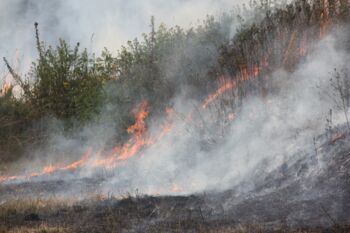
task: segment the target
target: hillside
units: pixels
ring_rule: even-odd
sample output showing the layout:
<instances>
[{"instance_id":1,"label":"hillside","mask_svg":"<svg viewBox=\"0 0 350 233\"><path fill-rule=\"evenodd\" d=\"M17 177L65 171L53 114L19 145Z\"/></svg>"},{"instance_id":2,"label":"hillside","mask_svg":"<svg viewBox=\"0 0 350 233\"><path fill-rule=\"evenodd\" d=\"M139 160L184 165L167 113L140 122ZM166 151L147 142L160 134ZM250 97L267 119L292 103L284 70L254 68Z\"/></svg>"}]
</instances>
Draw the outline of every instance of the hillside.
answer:
<instances>
[{"instance_id":1,"label":"hillside","mask_svg":"<svg viewBox=\"0 0 350 233\"><path fill-rule=\"evenodd\" d=\"M349 228L349 142L350 72L348 66L350 59L350 2L345 0L296 0L289 4L276 5L268 1L256 2L217 17L208 16L201 25L185 30L180 27L168 28L162 24L157 27L155 17L151 18L150 32L141 39L134 39L114 53L105 49L99 56L80 49L79 43L72 47L63 38L52 47L41 40L45 35L40 32L40 22L33 25L38 57L24 76L4 57L4 61L12 81L4 83L0 96L0 221L3 232L152 232L303 232L347 232Z\"/></svg>"},{"instance_id":2,"label":"hillside","mask_svg":"<svg viewBox=\"0 0 350 233\"><path fill-rule=\"evenodd\" d=\"M150 196L137 193L122 197L106 196L93 192L102 184L108 181L107 177L96 177L92 179L69 179L29 182L4 185L0 188L2 201L0 221L6 226L15 226L21 229L52 229L52 232L112 232L116 231L151 232L252 232L349 232L349 175L350 164L349 155L350 151L349 137L340 137L329 140L324 134L320 139L323 143L317 148L320 152L316 155L313 151L303 151L298 154L294 155L293 161L288 161L280 167L262 177L253 189L245 192L241 191L247 184L242 184L234 189L223 192L209 192L186 196ZM69 198L72 192L82 197L89 195L80 201ZM46 199L30 199L38 196L47 196L52 198ZM63 197L70 199L63 201L55 195ZM17 200L12 199L15 195Z\"/></svg>"}]
</instances>

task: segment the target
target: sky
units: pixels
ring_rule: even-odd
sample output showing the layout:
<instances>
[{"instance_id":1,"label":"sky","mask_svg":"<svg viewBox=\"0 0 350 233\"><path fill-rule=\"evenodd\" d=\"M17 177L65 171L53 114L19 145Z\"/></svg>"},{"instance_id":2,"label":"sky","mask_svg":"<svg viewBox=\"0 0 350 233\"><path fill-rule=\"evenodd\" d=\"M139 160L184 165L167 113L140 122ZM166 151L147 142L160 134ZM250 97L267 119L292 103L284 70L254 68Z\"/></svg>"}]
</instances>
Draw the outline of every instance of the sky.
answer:
<instances>
[{"instance_id":1,"label":"sky","mask_svg":"<svg viewBox=\"0 0 350 233\"><path fill-rule=\"evenodd\" d=\"M78 42L90 52L99 52L105 47L112 51L117 51L119 47L128 41L140 36L144 32L148 32L150 25L150 16L155 16L157 25L164 23L169 26L179 25L186 28L193 26L201 22L208 14L215 15L231 10L236 6L243 4L249 0L133 0L72 0L68 1L58 0L0 0L0 57L7 57L13 65L25 70L36 56L34 32L34 22L39 22L40 38L53 46L61 37L73 45ZM1 63L0 72L6 68Z\"/></svg>"},{"instance_id":2,"label":"sky","mask_svg":"<svg viewBox=\"0 0 350 233\"><path fill-rule=\"evenodd\" d=\"M166 140L154 147L146 150L142 159L125 172L125 176L130 178L132 188L143 188L147 193L169 182L169 177L178 183L195 182L199 186L187 191L193 192L213 188L226 188L252 177L253 182L258 175L254 169L260 164L271 170L281 165L284 160L291 158L302 149L313 150L312 139L324 132L325 119L332 103L319 95L329 88L329 77L335 67L345 67L350 59L349 55L337 49L339 34L324 38L296 69L292 74L281 69L271 73L274 83L281 91L264 99L251 98L246 100L240 114L230 129L228 140L219 148L212 153L201 150L201 143L192 143L197 134L186 134L188 127L180 117L175 123L177 131L172 131ZM170 26L179 25L186 27L194 25L207 14L219 14L243 3L243 0L236 1L222 0L170 0L166 1L154 0L137 1L105 0L94 1L90 0L73 0L67 1L49 0L0 0L0 56L6 56L10 60L16 57L16 48L19 59L25 62L36 56L33 22L38 22L42 41L43 40L53 45L61 36L72 44L79 42L90 51L99 51L105 46L112 50L116 50L127 41L149 30L150 18L154 14L157 24L163 22ZM180 94L174 99L175 109L181 113L191 112L194 105ZM69 139L56 135L55 145L76 145ZM110 138L103 135L97 135L92 128L93 136L91 140ZM106 185L118 187L119 176ZM269 160L269 168L261 162ZM181 139L176 133L181 132ZM190 158L187 151L191 151ZM176 171L182 171L180 175Z\"/></svg>"}]
</instances>

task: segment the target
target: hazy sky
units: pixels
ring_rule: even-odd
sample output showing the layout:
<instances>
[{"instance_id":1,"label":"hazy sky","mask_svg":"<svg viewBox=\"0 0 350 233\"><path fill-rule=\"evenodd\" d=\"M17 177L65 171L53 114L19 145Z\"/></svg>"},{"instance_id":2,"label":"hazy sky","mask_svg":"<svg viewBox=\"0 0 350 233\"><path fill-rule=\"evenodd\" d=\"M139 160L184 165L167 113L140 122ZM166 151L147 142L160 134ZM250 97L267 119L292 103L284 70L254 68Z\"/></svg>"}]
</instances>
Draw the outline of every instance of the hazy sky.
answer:
<instances>
[{"instance_id":1,"label":"hazy sky","mask_svg":"<svg viewBox=\"0 0 350 233\"><path fill-rule=\"evenodd\" d=\"M150 16L154 15L156 18L156 24L163 22L170 26L179 25L187 27L197 24L199 20L204 19L207 14L218 14L224 11L228 11L236 5L240 5L248 0L139 0L71 0L67 1L59 0L0 0L0 57L7 56L10 60L14 60L16 48L22 62L21 66L28 66L22 63L28 63L32 57L36 55L35 48L33 22L39 22L41 38L51 44L55 43L61 37L67 40L72 44L79 42L90 51L100 51L104 46L114 51L118 49L120 45L131 39L141 35L141 33L149 31Z\"/></svg>"}]
</instances>

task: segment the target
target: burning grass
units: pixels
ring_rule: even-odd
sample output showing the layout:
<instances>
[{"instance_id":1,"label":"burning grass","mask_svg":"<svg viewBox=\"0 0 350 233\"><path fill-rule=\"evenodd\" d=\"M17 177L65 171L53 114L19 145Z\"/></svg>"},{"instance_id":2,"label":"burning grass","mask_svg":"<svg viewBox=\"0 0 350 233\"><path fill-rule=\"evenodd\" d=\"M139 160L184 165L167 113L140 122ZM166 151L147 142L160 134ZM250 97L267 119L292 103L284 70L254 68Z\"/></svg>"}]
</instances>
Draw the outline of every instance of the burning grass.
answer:
<instances>
[{"instance_id":1,"label":"burning grass","mask_svg":"<svg viewBox=\"0 0 350 233\"><path fill-rule=\"evenodd\" d=\"M146 96L129 102L133 104L139 102L127 117L131 117L134 121L127 126L124 139L110 145L97 148L87 145L88 150L76 160L60 164L53 164L38 168L31 173L0 176L0 196L4 201L0 202L0 232L119 232L123 231L142 232L281 232L307 233L312 232L349 232L349 228L336 225L332 216L336 216L345 225L348 216L347 207L348 193L345 192L349 175L348 139L345 134L337 135L321 148L317 148L315 143L316 155L309 155L292 164L286 162L266 176L262 176L259 185L252 191L256 198L236 200L232 190L217 195L212 202L207 200L205 195L197 194L190 196L127 196L122 198L98 196L87 198L84 194L99 190L101 184L111 187L116 183L107 183L103 177L75 177L79 172L85 168L118 170L121 166L138 158L143 159L143 152L157 144L171 130L176 131L171 119L179 110L164 100L161 105ZM209 111L217 110L222 117L214 117L210 125L223 119L233 122L240 117L238 97L243 99L245 90L248 94L249 84L261 82L261 92L256 96L262 95L268 80L267 74L272 70L286 66L292 66L307 56L311 40L306 33L299 33L290 25L290 33L279 33L287 39L278 65L272 63L273 57L269 48L252 61L250 53L256 50L251 46L256 42L246 37L256 38L253 28L239 33L235 41L240 43L227 44L234 52L221 54L226 65L224 72L217 74L217 87L210 93L204 93L198 102L198 107L183 116L184 121L194 125L205 129L205 120L199 120ZM178 194L187 188L169 177L169 188L164 183L157 186L164 193ZM328 12L323 12L319 39L325 36L330 26ZM153 119L149 116L161 113L167 118L154 129L148 125ZM326 223L328 227L311 229L298 229L299 225L291 229L287 227L296 224L308 224L315 226ZM322 173L312 174L321 170L315 163L323 158L327 165ZM67 196L79 196L82 200L53 197L46 198L51 195L60 195L67 192ZM236 56L240 47L247 47L248 54L244 54L240 57ZM224 135L220 129L213 132L213 141L217 140L217 131L223 139ZM324 190L315 200L311 198L315 191ZM327 206L324 212L318 213L320 204ZM315 184L315 190L308 189L305 184ZM122 186L129 186L131 182L127 180ZM0 174L8 168L0 167ZM150 64L155 64L152 54ZM335 159L325 159L333 154ZM314 175L312 183L308 174ZM342 170L342 176L335 173ZM158 95L156 99L162 99L162 95ZM340 211L334 208L341 205ZM270 39L266 39L266 48ZM224 98L230 96L229 102ZM44 197L31 199L27 197ZM279 32L279 26L274 31ZM236 44L243 43L236 48ZM153 65L150 70L155 71ZM155 110L158 105L161 109ZM15 199L10 197L16 195Z\"/></svg>"},{"instance_id":2,"label":"burning grass","mask_svg":"<svg viewBox=\"0 0 350 233\"><path fill-rule=\"evenodd\" d=\"M349 227L340 225L348 224L348 193L343 193L347 184L349 167L348 156L350 150L348 137L337 137L337 140L328 139L317 156L333 155L333 159L329 160L324 171L318 175L315 185L321 190L332 190L332 193L324 193L315 200L304 199L300 194L307 195L314 190L305 190L303 183L310 178L307 171L308 167L303 161L299 160L283 170L279 169L264 179L251 198L245 197L240 201L240 197L235 197L235 191L231 190L221 193L210 193L187 196L146 196L139 193L116 196L94 195L84 199L62 198L55 196L58 190L69 190L65 185L79 189L88 187L90 182L91 190L79 190L83 193L89 193L97 187L98 181L90 180L85 180L86 184L76 187L82 180L76 183L67 182L66 184L58 181L32 182L25 184L17 184L7 185L0 193L1 200L8 200L0 202L0 224L3 232L126 232L242 232L314 233L323 232L349 232ZM41 197L35 198L21 197L20 190L38 190L32 197ZM4 198L15 194L18 198ZM297 179L293 181L295 173L299 174ZM275 192L265 192L273 188ZM338 171L344 171L340 176ZM309 226L313 228L302 228ZM4 194L5 189L8 194ZM51 191L51 195L46 192Z\"/></svg>"}]
</instances>

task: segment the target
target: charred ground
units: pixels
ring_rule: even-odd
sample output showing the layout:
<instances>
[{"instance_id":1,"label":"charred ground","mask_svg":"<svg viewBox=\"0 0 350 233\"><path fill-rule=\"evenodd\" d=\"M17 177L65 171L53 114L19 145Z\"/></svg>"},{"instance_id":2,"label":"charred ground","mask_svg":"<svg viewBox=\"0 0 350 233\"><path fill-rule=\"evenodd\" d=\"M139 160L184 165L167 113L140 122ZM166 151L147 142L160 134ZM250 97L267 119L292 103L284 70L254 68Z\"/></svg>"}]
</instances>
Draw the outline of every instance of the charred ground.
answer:
<instances>
[{"instance_id":1,"label":"charred ground","mask_svg":"<svg viewBox=\"0 0 350 233\"><path fill-rule=\"evenodd\" d=\"M186 31L178 27L169 29L162 25L156 31L153 17L151 21L151 32L145 36L143 41L136 40L121 49L116 58L105 50L100 58L79 49L79 44L72 49L62 39L56 48L45 45L39 38L39 26L35 24L35 32L39 57L32 67L27 80L19 76L5 58L5 63L15 82L23 91L21 98L14 98L11 85L5 85L0 100L0 158L2 162L0 181L0 231L7 232L286 232L348 232L350 221L349 191L350 151L348 120L340 125L333 125L332 111L326 121L325 132L314 138L314 147L309 147L310 141L305 141L305 149L295 153L273 170L265 171L270 161L262 161L245 180L225 190L212 190L177 196L175 187L172 196L166 196L138 193L126 194L123 190L133 182L117 176L126 169L122 166L111 171L109 166L116 161L127 161L141 157L144 149L159 139L172 126L167 126L155 137L148 136L147 124L156 119L172 114L183 121L189 120L198 131L192 143L215 156L215 151L230 135L228 131L229 127L241 113L247 98L264 98L284 90L275 85L270 75L273 71L281 69L291 73L304 62L310 52L316 49L315 44L335 31L340 31L344 40L338 45L345 53L349 53L349 0L315 1L300 0L280 8L272 8L265 2L253 5L254 17L240 25L232 38L229 25L241 17L225 15L218 20L209 17L203 25ZM60 155L70 154L69 164L49 165L31 170L32 177L15 166L21 159L30 160L38 157L24 152L37 151L39 147L56 156L60 163ZM346 117L350 103L349 76L348 70L334 71L335 80L330 82L340 96L340 112L344 112ZM185 99L194 100L198 104L188 116L176 113L174 95L186 89ZM89 166L87 156L80 157L93 140L96 153L103 155L94 165L103 165L88 175L80 176L84 169ZM59 134L79 142L59 149L49 141L52 134ZM98 124L99 128L89 134L82 134L87 127ZM110 129L114 132L102 139L94 135ZM112 176L114 185L110 194L107 189ZM120 193L116 193L116 187L120 188ZM300 135L298 130L293 137ZM39 158L46 159L41 153Z\"/></svg>"},{"instance_id":2,"label":"charred ground","mask_svg":"<svg viewBox=\"0 0 350 233\"><path fill-rule=\"evenodd\" d=\"M311 152L301 152L297 160L285 164L258 181L255 188L246 192L237 191L241 187L223 192L215 192L199 193L188 196L147 196L139 193L120 195L116 198L112 193L106 196L94 192L104 182L104 178L86 179L71 179L44 181L3 185L0 190L2 200L0 222L3 227L3 231L16 232L21 229L25 232L37 232L33 229L43 229L44 232L176 232L348 232L350 209L349 203L350 195L349 185L350 169L350 148L349 137L346 133L334 139L329 139L323 136L323 142L317 155ZM322 167L315 169L315 162L324 160L328 162ZM81 197L80 201L71 197L67 190ZM248 185L243 183L239 186L244 187Z\"/></svg>"}]
</instances>

